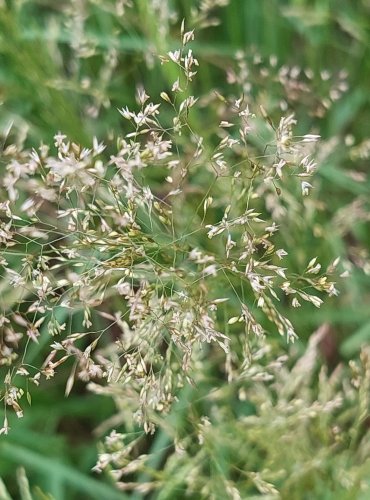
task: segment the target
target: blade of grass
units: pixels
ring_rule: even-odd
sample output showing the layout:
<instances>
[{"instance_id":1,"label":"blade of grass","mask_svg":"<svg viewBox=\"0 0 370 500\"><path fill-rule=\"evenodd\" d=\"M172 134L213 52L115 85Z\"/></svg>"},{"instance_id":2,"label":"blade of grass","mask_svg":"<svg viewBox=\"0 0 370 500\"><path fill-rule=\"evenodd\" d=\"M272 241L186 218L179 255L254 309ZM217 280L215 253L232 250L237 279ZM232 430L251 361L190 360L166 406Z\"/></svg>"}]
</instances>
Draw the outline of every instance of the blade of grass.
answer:
<instances>
[{"instance_id":1,"label":"blade of grass","mask_svg":"<svg viewBox=\"0 0 370 500\"><path fill-rule=\"evenodd\" d=\"M55 476L81 493L87 495L81 498L101 499L104 498L112 500L120 500L128 498L125 494L117 491L114 487L89 477L81 473L74 468L49 457L47 458L39 455L21 446L15 445L11 442L7 443L3 442L0 446L0 456L4 459L9 460L18 464L22 464L31 470L37 471L42 474ZM58 498L55 500L65 500Z\"/></svg>"},{"instance_id":2,"label":"blade of grass","mask_svg":"<svg viewBox=\"0 0 370 500\"><path fill-rule=\"evenodd\" d=\"M33 500L31 495L28 478L27 478L25 470L22 466L17 469L17 480L19 488L21 500Z\"/></svg>"},{"instance_id":3,"label":"blade of grass","mask_svg":"<svg viewBox=\"0 0 370 500\"><path fill-rule=\"evenodd\" d=\"M0 499L3 500L12 500L11 496L10 496L2 479L0 477Z\"/></svg>"}]
</instances>

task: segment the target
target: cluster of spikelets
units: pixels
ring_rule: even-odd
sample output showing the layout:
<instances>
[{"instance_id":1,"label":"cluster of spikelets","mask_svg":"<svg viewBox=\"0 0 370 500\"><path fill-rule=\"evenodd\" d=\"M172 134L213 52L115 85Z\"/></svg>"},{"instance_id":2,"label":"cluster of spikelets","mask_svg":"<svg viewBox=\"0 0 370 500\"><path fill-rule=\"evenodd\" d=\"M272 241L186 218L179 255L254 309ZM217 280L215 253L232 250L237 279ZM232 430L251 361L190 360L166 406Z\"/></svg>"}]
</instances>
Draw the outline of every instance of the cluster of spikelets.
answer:
<instances>
[{"instance_id":1,"label":"cluster of spikelets","mask_svg":"<svg viewBox=\"0 0 370 500\"><path fill-rule=\"evenodd\" d=\"M302 355L296 343L288 350L277 347L280 337L292 344L297 336L289 314L299 307L319 308L325 298L337 295L336 276L346 276L354 265L370 274L368 254L348 244L348 259L322 263L299 242L299 226L307 226L316 244L325 233L313 215L325 209L312 174L333 153L354 160L370 158L370 140L357 144L352 136L324 141L307 124L316 123L347 89L346 72L314 74L310 68L281 66L275 55L265 60L256 52L237 52L234 62L225 59L225 83L201 96L195 89L199 62L193 43L194 33L182 24L180 47L168 51L169 30L179 19L167 1L138 2L138 11L131 0L99 0L91 3L145 32L156 17L158 30L151 38L157 46L146 51L145 61L152 70L157 52L167 78L161 94L137 85L136 106L119 108L124 133L101 143L95 137L89 147L81 147L61 132L54 136L54 144L29 151L9 135L0 154L0 390L5 417L0 424L0 434L10 433L13 419L22 417L35 391L64 377L68 396L76 381L85 382L89 390L114 399L118 411L97 430L106 436L94 471L109 471L120 489L142 495L153 493L160 498L280 498L302 498L302 491L318 499L330 489L336 498L367 498L369 467L369 409L370 367L368 350L363 350L359 360L329 371L320 365L320 347L328 334L327 325L318 330ZM100 52L87 27L89 2L74 1L62 6L67 29L71 36L69 69L85 104L84 111L92 120L104 120L104 109L111 107L109 85L119 62L116 38L103 54L100 70L93 80L80 73L81 61ZM356 220L369 220L368 200L360 196L336 213L331 225L344 236ZM191 23L199 29L215 25L214 8L228 4L228 0L202 0L190 9ZM345 173L354 182L364 182L364 174L353 170ZM48 81L57 88L69 88L70 81ZM36 365L34 351L43 355L43 361Z\"/></svg>"},{"instance_id":2,"label":"cluster of spikelets","mask_svg":"<svg viewBox=\"0 0 370 500\"><path fill-rule=\"evenodd\" d=\"M249 361L243 372L230 383L215 387L209 394L200 379L196 400L188 393L185 399L194 407L189 416L188 406L180 403L175 406L173 419L168 418L163 424L165 436L151 453L145 453L145 437L132 432L120 433L113 431L105 438L95 470L99 472L108 469L120 489L143 494L157 492L161 498L188 497L240 500L244 498L301 498L302 491L319 499L329 487L335 498L366 498L369 491L368 477L370 444L368 422L370 375L370 361L369 350L363 349L358 362L350 362L348 367L340 366L330 373L325 365L320 367L320 346L328 333L329 326L325 324L312 335L306 350L300 357L283 355L277 356L269 343L259 339L251 345ZM209 366L203 364L204 381Z\"/></svg>"},{"instance_id":3,"label":"cluster of spikelets","mask_svg":"<svg viewBox=\"0 0 370 500\"><path fill-rule=\"evenodd\" d=\"M1 273L0 368L4 381L0 391L6 415L0 433L8 434L13 414L21 418L35 387L68 370L66 394L70 393L76 380L84 381L92 392L113 397L118 408L112 425L124 424L127 434L111 431L102 448L95 471L109 470L121 489L143 494L158 490L164 499L181 494L239 499L256 493L272 497L301 490L303 481L319 496L322 477L337 491L355 496L365 489L363 467L367 468L368 442L366 427L370 373L368 352L363 351L361 362L328 374L324 368L317 374L318 347L325 334L325 326L313 337L306 353L289 369L288 358L267 339L277 333L290 343L298 337L289 318L289 308L299 308L304 301L319 309L325 296L335 296L338 258L324 268L313 255L298 271L285 264L296 246L280 235L304 209L304 202L313 189L317 158L325 158L333 144L320 145L316 131L300 132L291 108L311 98L311 88L295 68L278 68L274 60L257 76L256 87L263 78L271 78L283 91L277 107L259 97L255 105L248 83L248 58L238 53L235 68L227 70L231 93L223 96L218 90L197 99L190 90L200 64L189 46L195 35L181 26L182 45L159 59L177 71L176 79L155 100L141 86L137 90L137 109L120 108L127 134L103 145L95 137L90 148L83 148L59 132L51 145L29 151L12 143L5 146L1 158L5 172L0 182L0 266ZM325 102L320 101L310 111L319 117L347 86L342 74ZM42 364L35 367L31 353L32 344L50 345ZM159 426L160 448L148 454L146 433L154 433ZM366 144L352 149L354 155L366 154ZM204 116L214 117L209 129L202 126ZM350 442L355 443L356 453L346 452ZM112 426L110 422L101 425L103 433ZM331 457L337 452L338 460L332 465ZM255 55L254 68L261 63Z\"/></svg>"},{"instance_id":4,"label":"cluster of spikelets","mask_svg":"<svg viewBox=\"0 0 370 500\"><path fill-rule=\"evenodd\" d=\"M196 75L199 64L188 45L194 38L193 31L186 32L183 24L181 29L182 47L161 57L162 64L175 65L179 73L170 91L160 93L161 102L153 102L142 87L137 90L137 110L119 110L131 130L108 148L94 138L91 148L82 148L58 132L53 147L42 146L30 152L9 144L1 154L6 172L1 181L0 261L2 278L1 362L5 375L1 396L6 410L12 408L20 418L23 414L24 386L30 401L30 387L53 377L63 363L72 365L65 393L71 392L75 378L85 381L96 392L123 396L138 423L148 432L154 432L157 413L168 412L180 389L193 381L194 368L215 350L224 351L224 370L229 383L244 372L251 338L276 331L290 342L297 338L292 323L280 310L278 302L288 300L293 308L306 301L320 308L322 296L338 294L331 277L338 263L338 259L323 271L315 257L297 274L284 267L284 259L290 249L277 247L274 240L294 195L307 196L312 188L310 178L317 167L313 157L318 134L295 135L296 120L292 114L284 115L275 123L263 106L253 109L253 103L243 95L226 97L214 92L205 103L190 94L190 83ZM41 366L34 366L27 361L28 346L49 335L51 349ZM211 106L219 125L211 134L202 135L195 125L204 105ZM1 432L8 433L7 416Z\"/></svg>"}]
</instances>

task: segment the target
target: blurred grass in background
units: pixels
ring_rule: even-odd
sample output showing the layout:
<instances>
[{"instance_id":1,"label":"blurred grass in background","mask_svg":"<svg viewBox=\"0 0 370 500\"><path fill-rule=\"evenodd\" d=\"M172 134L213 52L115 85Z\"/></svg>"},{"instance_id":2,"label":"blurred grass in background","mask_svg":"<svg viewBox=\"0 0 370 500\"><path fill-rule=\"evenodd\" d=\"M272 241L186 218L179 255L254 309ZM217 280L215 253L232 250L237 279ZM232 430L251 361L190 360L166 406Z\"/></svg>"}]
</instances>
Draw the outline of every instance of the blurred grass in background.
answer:
<instances>
[{"instance_id":1,"label":"blurred grass in background","mask_svg":"<svg viewBox=\"0 0 370 500\"><path fill-rule=\"evenodd\" d=\"M324 140L336 136L336 145L320 166L312 196L318 203L311 206L309 224L296 223L295 234L280 235L300 242L295 255L287 258L293 268L308 255L316 255L327 264L333 256L341 256L352 265L350 276L339 283L340 295L326 302L319 311L305 307L288 312L301 338L294 348L301 352L310 334L323 323L330 323L331 327L324 354L329 364L356 357L362 344L370 341L370 246L369 213L370 179L368 175L370 102L370 2L366 0L231 0L227 6L213 10L220 23L204 28L193 10L202 4L195 1L163 1L153 17L152 1L133 0L133 7L120 8L120 2L108 1L0 1L0 128L6 141L7 130L11 139L35 148L40 142L51 143L55 132L59 130L75 141L87 146L94 135L108 143L122 130L122 121L116 108L134 105L135 88L133 82L142 82L153 99L159 100L159 94L175 79L167 65L161 66L156 56L178 47L179 21L185 17L188 28L196 28L196 40L192 46L195 54L203 63L193 89L194 95L206 95L214 88L227 92L225 70L238 50L242 49L247 55L258 54L267 61L274 54L280 64L312 69L317 97L326 92L323 72L336 75L342 70L347 73L348 89L322 118L299 114L301 127L318 129ZM87 394L83 389L66 399L62 398L65 381L60 380L60 385L47 385L39 391L25 417L14 425L10 435L0 441L0 475L15 498L19 489L13 472L18 464L24 465L31 482L57 498L123 498L113 487L92 477L90 471L95 462L97 437L92 431L112 413L109 400ZM208 116L196 116L198 128L206 128ZM259 100L271 90L261 82ZM347 143L358 147L358 154L348 154ZM153 446L166 446L166 439L162 437ZM39 492L34 498L48 498ZM41 356L42 345L34 355ZM196 17L198 25L191 25Z\"/></svg>"}]
</instances>

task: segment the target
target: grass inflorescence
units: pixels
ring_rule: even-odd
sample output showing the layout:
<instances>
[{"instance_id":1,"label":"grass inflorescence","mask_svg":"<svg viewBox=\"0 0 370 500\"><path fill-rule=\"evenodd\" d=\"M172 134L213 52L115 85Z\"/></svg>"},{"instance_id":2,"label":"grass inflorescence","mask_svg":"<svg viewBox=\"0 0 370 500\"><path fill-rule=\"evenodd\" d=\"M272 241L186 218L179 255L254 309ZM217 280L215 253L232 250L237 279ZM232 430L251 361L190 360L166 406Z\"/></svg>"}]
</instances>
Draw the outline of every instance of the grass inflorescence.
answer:
<instances>
[{"instance_id":1,"label":"grass inflorescence","mask_svg":"<svg viewBox=\"0 0 370 500\"><path fill-rule=\"evenodd\" d=\"M352 308L370 270L364 232L369 216L366 195L369 186L362 166L370 151L367 139L339 129L329 134L331 119L349 120L350 73L344 69L310 68L280 54L228 46L217 59L204 38L219 24L227 26L236 2L213 0L175 7L169 2L62 2L60 8L38 6L37 2L0 7L1 40L0 53L16 85L5 79L4 117L14 123L3 127L0 190L0 359L2 415L0 455L37 472L40 486L58 500L77 490L92 498L115 498L127 491L134 498L280 498L320 497L330 491L334 498L362 498L368 487L368 413L369 363L367 310ZM51 466L36 450L19 447L11 438L28 430L36 435L42 419L46 419L46 444L53 442L56 450L64 450L58 434L64 433L79 446L75 456ZM85 474L69 473L72 463L85 460L81 469L108 476L118 490ZM21 467L11 488L19 488L23 499L31 495L26 473ZM340 345L341 328L360 323L360 330ZM38 14L24 34L20 28L29 10ZM34 53L23 82L22 70L30 45ZM98 435L99 452L81 450ZM296 10L283 9L281 19L300 19ZM345 190L341 202L329 200L336 188ZM19 95L25 96L31 107L19 110ZM89 423L83 433L79 432L79 414ZM351 164L349 171L342 170L343 158ZM339 303L349 311L342 319ZM46 418L45 407L56 405ZM92 417L91 406L102 405ZM35 498L47 498L39 489Z\"/></svg>"}]
</instances>

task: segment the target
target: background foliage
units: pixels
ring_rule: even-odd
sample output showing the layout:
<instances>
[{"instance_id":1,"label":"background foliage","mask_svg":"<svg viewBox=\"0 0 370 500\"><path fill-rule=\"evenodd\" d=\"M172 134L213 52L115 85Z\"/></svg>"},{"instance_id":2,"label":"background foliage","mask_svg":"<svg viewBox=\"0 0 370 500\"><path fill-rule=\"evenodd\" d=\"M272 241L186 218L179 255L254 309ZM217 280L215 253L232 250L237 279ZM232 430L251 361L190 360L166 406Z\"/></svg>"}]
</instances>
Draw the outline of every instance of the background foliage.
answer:
<instances>
[{"instance_id":1,"label":"background foliage","mask_svg":"<svg viewBox=\"0 0 370 500\"><path fill-rule=\"evenodd\" d=\"M142 445L152 459L138 478L138 482L163 481L158 498L177 498L183 494L186 475L194 474L194 499L200 491L205 498L238 498L235 490L216 478L225 477L239 484L248 499L258 494L271 499L279 492L286 498L367 498L363 490L369 476L367 427L369 363L364 350L360 361L360 347L370 342L369 180L368 167L370 144L368 136L370 61L370 5L369 1L301 0L162 1L133 0L131 7L124 2L76 0L53 2L32 0L0 2L0 126L4 144L11 140L33 147L41 142L51 143L57 130L87 147L94 135L107 143L109 151L114 149L114 137L126 128L116 108L135 107L135 85L142 83L154 99L174 81L172 69L159 63L157 56L177 47L181 19L186 18L188 27L197 30L193 50L202 63L193 86L194 95L208 96L214 88L222 93L229 88L225 74L237 52L243 50L249 63L249 76L255 101L274 110L282 95L277 80L260 70L267 65L271 70L271 56L276 56L279 65L312 70L311 93L290 94L302 131L315 128L328 144L315 179L311 202L306 208L304 221L299 219L279 235L282 241L293 241L297 250L286 258L293 270L313 256L326 263L340 255L350 275L339 282L340 296L329 299L318 311L305 306L288 312L300 338L289 351L288 367L294 375L302 375L302 387L292 387L287 368L271 368L278 380L274 393L251 373L248 405L240 404L240 387L226 386L215 392L213 404L206 396L214 387L211 367L202 367L207 376L199 387L185 389L161 431ZM0 476L13 498L29 498L26 475L18 466L25 466L34 498L124 498L107 475L103 477L90 473L96 461L97 446L111 426L103 423L115 413L112 400L88 393L81 383L66 400L63 396L66 380L61 371L57 379L35 393L24 419L12 421L11 435L0 437ZM171 435L181 433L184 439L199 439L188 433L203 415L211 415L217 431L202 434L206 444L200 451L194 442L186 461L171 455ZM268 363L288 348L282 339L271 340ZM200 112L191 118L207 131L214 117ZM322 409L338 395L346 402L339 417L335 408ZM309 336L321 326L320 342L307 347ZM329 438L336 425L344 429L340 443ZM362 372L361 390L351 391L348 386ZM291 431L287 444L279 441L280 426ZM300 411L286 409L293 399L303 402ZM43 343L34 347L34 359L43 359ZM337 376L338 365L346 366L352 358L351 368ZM307 360L313 351L319 361L311 366ZM241 474L247 462L255 474ZM140 430L120 428L134 437ZM296 359L302 355L308 364L301 366ZM271 401L286 401L280 408ZM322 407L311 407L318 399ZM209 469L198 465L208 461Z\"/></svg>"}]
</instances>

